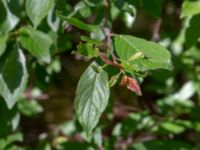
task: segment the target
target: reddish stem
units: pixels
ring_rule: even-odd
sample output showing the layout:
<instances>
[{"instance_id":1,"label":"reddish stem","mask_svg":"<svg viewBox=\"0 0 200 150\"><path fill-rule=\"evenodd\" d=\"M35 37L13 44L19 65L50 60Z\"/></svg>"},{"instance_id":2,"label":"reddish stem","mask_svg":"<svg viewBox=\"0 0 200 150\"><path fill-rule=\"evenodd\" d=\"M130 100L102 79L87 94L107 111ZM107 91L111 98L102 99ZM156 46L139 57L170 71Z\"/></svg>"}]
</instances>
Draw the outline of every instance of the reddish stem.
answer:
<instances>
[{"instance_id":1,"label":"reddish stem","mask_svg":"<svg viewBox=\"0 0 200 150\"><path fill-rule=\"evenodd\" d=\"M111 65L120 69L120 70L124 70L123 69L122 65L116 62L114 62L108 59L108 58L104 53L100 52L99 55L100 59L107 64Z\"/></svg>"},{"instance_id":2,"label":"reddish stem","mask_svg":"<svg viewBox=\"0 0 200 150\"><path fill-rule=\"evenodd\" d=\"M104 28L105 31L107 36L107 47L109 50L112 56L113 62L116 63L117 63L116 57L115 56L112 50L110 44L111 46L111 34L109 28Z\"/></svg>"}]
</instances>

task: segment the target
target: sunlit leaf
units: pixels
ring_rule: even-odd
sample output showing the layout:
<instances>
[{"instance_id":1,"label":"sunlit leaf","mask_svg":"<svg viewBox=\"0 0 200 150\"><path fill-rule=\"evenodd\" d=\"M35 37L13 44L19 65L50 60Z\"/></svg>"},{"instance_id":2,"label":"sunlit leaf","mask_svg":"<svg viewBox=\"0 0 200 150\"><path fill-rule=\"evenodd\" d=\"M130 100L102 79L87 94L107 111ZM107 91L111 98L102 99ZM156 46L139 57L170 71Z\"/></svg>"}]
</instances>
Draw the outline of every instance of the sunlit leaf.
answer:
<instances>
[{"instance_id":1,"label":"sunlit leaf","mask_svg":"<svg viewBox=\"0 0 200 150\"><path fill-rule=\"evenodd\" d=\"M26 11L28 15L28 16L33 24L35 28L36 28L45 17L52 8L54 5L54 0L26 0Z\"/></svg>"},{"instance_id":2,"label":"sunlit leaf","mask_svg":"<svg viewBox=\"0 0 200 150\"><path fill-rule=\"evenodd\" d=\"M161 69L159 68L167 69L171 69L172 65L171 64L171 56L168 50L158 44L144 40L145 39L142 39L127 35L118 35L114 37L114 41L115 49L121 60L128 61L130 64L135 66L140 71L144 71L154 69ZM130 58L138 52L142 52L144 56L145 57L140 57L131 61Z\"/></svg>"},{"instance_id":3,"label":"sunlit leaf","mask_svg":"<svg viewBox=\"0 0 200 150\"><path fill-rule=\"evenodd\" d=\"M182 17L186 17L195 15L200 13L200 1L198 0L192 0L194 1L190 0L185 0L182 4L181 18Z\"/></svg>"}]
</instances>

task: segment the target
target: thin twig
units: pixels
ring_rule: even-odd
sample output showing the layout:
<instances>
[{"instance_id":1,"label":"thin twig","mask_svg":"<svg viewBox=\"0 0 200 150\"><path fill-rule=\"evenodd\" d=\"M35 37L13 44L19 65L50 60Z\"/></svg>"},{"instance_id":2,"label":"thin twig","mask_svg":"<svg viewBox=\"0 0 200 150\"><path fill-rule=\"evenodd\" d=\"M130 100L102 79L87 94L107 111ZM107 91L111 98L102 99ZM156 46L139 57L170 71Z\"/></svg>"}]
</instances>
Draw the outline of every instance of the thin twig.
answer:
<instances>
[{"instance_id":1,"label":"thin twig","mask_svg":"<svg viewBox=\"0 0 200 150\"><path fill-rule=\"evenodd\" d=\"M119 34L114 33L110 33L110 36L118 36Z\"/></svg>"},{"instance_id":2,"label":"thin twig","mask_svg":"<svg viewBox=\"0 0 200 150\"><path fill-rule=\"evenodd\" d=\"M109 2L106 0L104 0L103 3L105 7L108 7L109 6Z\"/></svg>"},{"instance_id":3,"label":"thin twig","mask_svg":"<svg viewBox=\"0 0 200 150\"><path fill-rule=\"evenodd\" d=\"M107 36L107 48L108 48L111 55L114 63L118 63L117 62L116 58L111 47L111 34L109 28L107 28L105 27L104 29Z\"/></svg>"},{"instance_id":4,"label":"thin twig","mask_svg":"<svg viewBox=\"0 0 200 150\"><path fill-rule=\"evenodd\" d=\"M108 58L104 53L100 52L99 55L100 59L107 64L111 65L120 69L120 70L124 70L123 69L122 65L116 62L114 62L108 59Z\"/></svg>"},{"instance_id":5,"label":"thin twig","mask_svg":"<svg viewBox=\"0 0 200 150\"><path fill-rule=\"evenodd\" d=\"M151 40L154 41L158 41L160 38L160 30L162 23L162 19L158 19L155 24L154 27L152 36Z\"/></svg>"},{"instance_id":6,"label":"thin twig","mask_svg":"<svg viewBox=\"0 0 200 150\"><path fill-rule=\"evenodd\" d=\"M28 92L30 91L25 91L23 94L23 96L29 100L33 99L40 100L45 100L49 99L49 95L47 94L41 94L40 96L34 97L31 95L32 94Z\"/></svg>"}]
</instances>

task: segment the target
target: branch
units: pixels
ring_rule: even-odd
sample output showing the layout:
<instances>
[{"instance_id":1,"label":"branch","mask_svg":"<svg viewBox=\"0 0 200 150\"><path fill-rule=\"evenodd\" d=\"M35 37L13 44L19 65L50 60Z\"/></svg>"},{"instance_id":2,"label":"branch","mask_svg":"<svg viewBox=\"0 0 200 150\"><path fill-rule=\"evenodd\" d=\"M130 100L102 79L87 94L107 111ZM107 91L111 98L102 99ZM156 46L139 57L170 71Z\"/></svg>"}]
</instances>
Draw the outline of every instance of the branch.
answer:
<instances>
[{"instance_id":1,"label":"branch","mask_svg":"<svg viewBox=\"0 0 200 150\"><path fill-rule=\"evenodd\" d=\"M123 69L122 65L116 62L114 62L110 60L109 59L104 53L100 52L99 55L100 59L107 64L111 65L120 69L120 70L124 70Z\"/></svg>"},{"instance_id":2,"label":"branch","mask_svg":"<svg viewBox=\"0 0 200 150\"><path fill-rule=\"evenodd\" d=\"M160 38L160 30L162 23L162 19L158 19L155 24L154 27L152 36L151 40L154 41L158 41Z\"/></svg>"},{"instance_id":3,"label":"branch","mask_svg":"<svg viewBox=\"0 0 200 150\"><path fill-rule=\"evenodd\" d=\"M108 48L111 55L114 63L117 63L117 61L112 49L111 48L111 34L109 28L107 28L105 27L104 29L107 36L107 48Z\"/></svg>"}]
</instances>

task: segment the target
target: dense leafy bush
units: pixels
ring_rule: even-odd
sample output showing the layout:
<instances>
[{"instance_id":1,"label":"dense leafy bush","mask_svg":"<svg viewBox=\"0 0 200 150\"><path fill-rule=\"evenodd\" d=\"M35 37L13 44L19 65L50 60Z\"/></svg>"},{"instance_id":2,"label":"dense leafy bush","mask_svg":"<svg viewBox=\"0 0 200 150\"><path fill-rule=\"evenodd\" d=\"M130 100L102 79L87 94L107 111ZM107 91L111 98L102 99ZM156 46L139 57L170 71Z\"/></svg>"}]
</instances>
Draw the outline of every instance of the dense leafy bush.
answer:
<instances>
[{"instance_id":1,"label":"dense leafy bush","mask_svg":"<svg viewBox=\"0 0 200 150\"><path fill-rule=\"evenodd\" d=\"M77 1L59 0L0 0L0 7L0 127L0 149L36 149L40 150L59 149L77 150L82 149L129 150L196 150L200 149L199 141L200 123L200 84L199 67L200 53L199 41L200 33L200 0L175 1L171 0L81 0Z\"/></svg>"}]
</instances>

